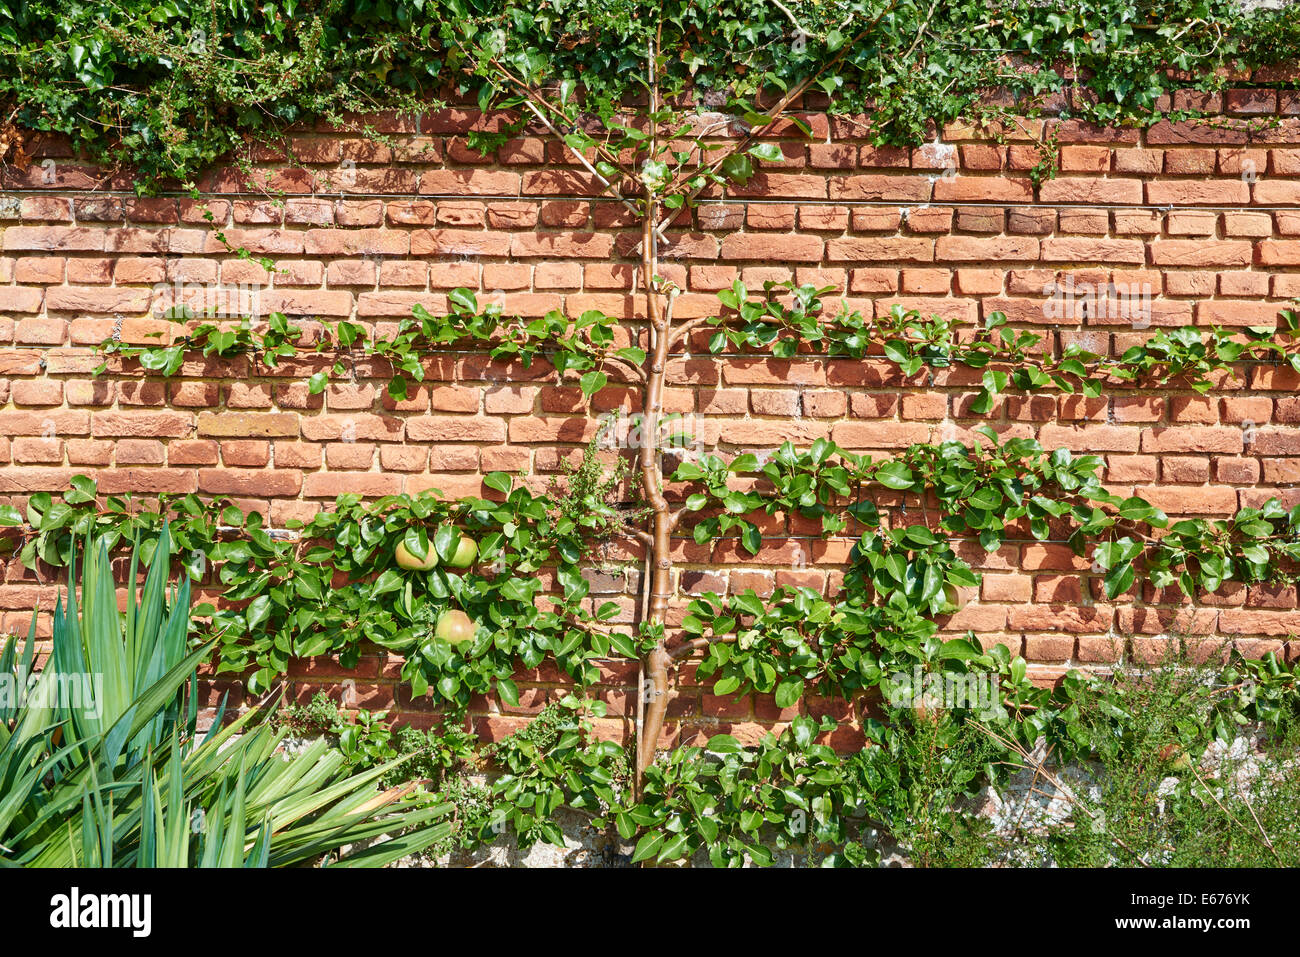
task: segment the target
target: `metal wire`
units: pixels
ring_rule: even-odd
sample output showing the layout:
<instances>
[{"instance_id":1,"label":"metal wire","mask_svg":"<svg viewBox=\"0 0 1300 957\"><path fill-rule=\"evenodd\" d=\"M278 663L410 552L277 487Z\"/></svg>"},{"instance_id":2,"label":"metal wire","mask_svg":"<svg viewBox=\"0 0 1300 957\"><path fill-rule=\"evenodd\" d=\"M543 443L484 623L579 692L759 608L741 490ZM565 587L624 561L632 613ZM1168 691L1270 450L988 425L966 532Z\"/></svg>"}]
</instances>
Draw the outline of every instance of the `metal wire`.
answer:
<instances>
[{"instance_id":1,"label":"metal wire","mask_svg":"<svg viewBox=\"0 0 1300 957\"><path fill-rule=\"evenodd\" d=\"M1073 202L1024 202L931 200L917 201L860 200L800 197L778 198L739 197L713 197L696 200L701 204L750 206L765 205L837 206L916 209L931 208L1070 209L1169 212L1285 212L1300 213L1300 206L1114 204ZM624 202L616 197L579 194L514 195L490 194L428 194L395 192L377 193L336 193L288 194L272 199L242 192L198 193L198 197L275 203L299 200L413 200L471 202ZM0 199L12 195L81 199L114 198L141 199L136 193L119 190L103 191L45 190L32 188L0 190ZM194 194L182 192L161 193L156 198L195 199ZM231 227L270 228L270 223L249 223ZM103 226L118 222L94 220L93 225ZM921 178L898 175L897 179ZM148 225L142 221L131 221L136 225ZM940 178L927 173L927 178ZM165 224L173 229L177 224ZM123 216L121 222L129 221Z\"/></svg>"}]
</instances>

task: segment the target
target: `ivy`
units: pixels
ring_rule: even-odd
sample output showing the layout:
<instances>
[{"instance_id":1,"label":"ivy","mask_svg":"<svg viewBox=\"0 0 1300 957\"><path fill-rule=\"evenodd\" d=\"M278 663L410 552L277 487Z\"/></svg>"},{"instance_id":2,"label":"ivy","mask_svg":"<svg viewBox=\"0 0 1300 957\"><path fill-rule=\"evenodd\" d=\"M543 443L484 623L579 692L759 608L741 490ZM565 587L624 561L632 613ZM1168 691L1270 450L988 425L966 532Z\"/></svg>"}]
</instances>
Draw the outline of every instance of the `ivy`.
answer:
<instances>
[{"instance_id":1,"label":"ivy","mask_svg":"<svg viewBox=\"0 0 1300 957\"><path fill-rule=\"evenodd\" d=\"M1160 98L1177 89L1218 90L1230 74L1259 65L1294 61L1300 46L1295 20L1279 10L1247 10L1233 0L1098 0L1065 10L1021 0L990 7L974 0L935 5L921 0L742 0L722 5L673 0L561 0L541 7L513 0L297 0L279 4L161 5L143 2L67 4L38 0L0 5L0 93L19 128L66 133L76 147L98 161L133 166L140 190L191 181L203 167L258 140L279 142L291 124L320 120L386 138L355 115L387 109L415 113L451 99L476 101L481 108L514 111L515 122L473 134L474 146L493 149L530 116L519 86L546 85L574 119L558 131L578 150L598 148L597 169L614 180L618 152L643 146L647 133L624 108L653 84L673 103L692 93L705 110L725 109L737 124L764 125L760 101L791 90L819 92L836 112L862 116L863 131L878 143L918 144L933 138L933 127L959 118L1013 126L1013 114L1034 115L1046 102L1065 102L1065 113L1105 125L1185 115L1161 110ZM641 174L656 184L699 177L699 186L721 179L743 182L775 154L771 144L755 145L695 172L689 149L652 158ZM666 109L660 118L669 130L683 128L685 113ZM990 88L1008 95L990 100Z\"/></svg>"}]
</instances>

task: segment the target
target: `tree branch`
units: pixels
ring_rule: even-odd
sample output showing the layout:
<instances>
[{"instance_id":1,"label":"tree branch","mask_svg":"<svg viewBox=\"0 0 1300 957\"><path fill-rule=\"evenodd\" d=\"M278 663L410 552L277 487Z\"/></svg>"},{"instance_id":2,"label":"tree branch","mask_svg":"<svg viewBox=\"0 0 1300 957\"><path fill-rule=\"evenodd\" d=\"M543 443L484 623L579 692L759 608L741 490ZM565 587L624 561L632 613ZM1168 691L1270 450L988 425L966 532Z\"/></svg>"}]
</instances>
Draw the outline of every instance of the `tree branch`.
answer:
<instances>
[{"instance_id":1,"label":"tree branch","mask_svg":"<svg viewBox=\"0 0 1300 957\"><path fill-rule=\"evenodd\" d=\"M563 135L543 112L538 104L553 112L559 112L529 85L517 78L494 58L489 61L526 99L524 104L552 135L559 139L589 172L599 180L607 191L635 215L640 216L641 212L633 201L627 198L616 185L610 182L580 151L568 144ZM618 162L597 145L597 149L611 165L618 166Z\"/></svg>"},{"instance_id":2,"label":"tree branch","mask_svg":"<svg viewBox=\"0 0 1300 957\"><path fill-rule=\"evenodd\" d=\"M751 129L748 134L736 143L724 149L721 154L705 167L703 171L698 169L690 175L683 173L676 177L665 192L670 192L702 173L706 175L716 172L723 162L743 149L774 126L785 109L808 90L817 78L840 62L896 5L897 0L891 0L888 6L862 30L841 48L841 52L823 65L783 97L769 114L769 121L757 129ZM687 195L684 206L688 206L708 187L706 183ZM656 224L655 231L660 234L678 211L674 211L673 215Z\"/></svg>"}]
</instances>

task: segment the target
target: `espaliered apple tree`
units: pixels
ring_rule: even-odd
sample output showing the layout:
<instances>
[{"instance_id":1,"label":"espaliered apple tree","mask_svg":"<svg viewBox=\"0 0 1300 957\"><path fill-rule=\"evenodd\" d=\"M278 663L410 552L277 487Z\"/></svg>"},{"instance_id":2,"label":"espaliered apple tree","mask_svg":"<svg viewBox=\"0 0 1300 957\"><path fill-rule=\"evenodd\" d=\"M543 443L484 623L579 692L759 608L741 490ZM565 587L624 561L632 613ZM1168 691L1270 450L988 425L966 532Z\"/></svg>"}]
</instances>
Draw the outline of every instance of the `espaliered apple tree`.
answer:
<instances>
[{"instance_id":1,"label":"espaliered apple tree","mask_svg":"<svg viewBox=\"0 0 1300 957\"><path fill-rule=\"evenodd\" d=\"M811 89L835 90L838 64L849 54L860 64L878 26L888 32L892 2L857 9L843 24L805 28L788 9L799 77L762 107L725 96L726 115L696 112L693 91L665 80L665 58L682 52L662 49L665 21L631 27L618 45L617 70L635 75L645 89L642 103L606 98L569 80L553 81L549 54L491 20L468 17L447 28L467 70L477 81L480 107L511 109L563 142L588 175L641 225L639 284L647 328L638 346L592 352L567 366L580 373L583 393L592 394L615 372L640 387L641 415L637 468L649 526L623 529L647 548L641 702L638 709L637 790L653 760L667 710L669 670L675 660L704 651L699 676L716 679L715 692L774 691L778 707L794 704L808 687L841 695L882 684L885 670L906 671L909 658L1001 671L1012 698L1026 693L1023 662L987 655L972 639L939 642L931 618L954 608L956 589L978 581L948 545L947 533L972 533L990 550L1019 522L1040 539L1057 530L1100 566L1108 598L1132 588L1140 566L1156 585L1217 588L1226 578L1268 579L1299 554L1300 511L1271 504L1241 513L1225 528L1183 521L1158 540L1152 530L1169 526L1164 515L1141 499L1119 500L1101 490L1097 461L1014 442L971 451L957 443L914 447L891 463L870 463L821 441L804 453L785 445L765 467L750 455L682 464L672 477L699 488L676 508L666 499L664 457L660 439L667 357L699 328L712 325L711 351L763 349L788 358L804 348L857 357L876 346L907 375L956 363L985 371L973 412L985 412L1000 389L1051 389L1097 395L1105 381L1182 380L1203 391L1211 387L1210 375L1253 350L1300 365L1295 352L1296 316L1287 313L1277 342L1271 329L1254 331L1248 344L1222 330L1163 332L1119 359L1087 353L1075 345L1058 357L1039 355L1040 336L1011 330L998 315L961 343L951 323L897 312L882 322L822 312L819 289L771 288L755 303L741 284L718 296L728 311L713 318L674 322L675 288L659 275L660 256L674 224L689 225L691 210L705 191L747 181L759 163L780 163L782 152L762 137L778 123L800 123L785 111ZM712 516L693 524L697 542L739 532L744 550L758 552L759 530L746 514L781 511L822 520L823 532L865 527L845 588L848 605L833 605L805 589L783 589L767 604L753 594L694 601L682 626L694 637L669 652L663 631L673 590L671 538L689 514L709 508ZM943 522L893 528L881 522L869 486L939 500ZM730 489L728 476L756 474L774 488L768 495ZM572 334L600 328L599 319L575 321ZM1276 535L1277 552L1264 549L1256 535ZM1251 543L1222 546L1243 532Z\"/></svg>"},{"instance_id":2,"label":"espaliered apple tree","mask_svg":"<svg viewBox=\"0 0 1300 957\"><path fill-rule=\"evenodd\" d=\"M246 667L250 639L259 688L284 670L289 655L332 653L354 663L360 635L406 656L402 676L416 693L435 692L454 707L493 687L510 701L516 660L532 668L548 653L581 685L593 681L590 660L613 652L640 658L635 785L639 795L663 727L673 662L696 654L716 693L772 692L779 707L794 705L805 692L851 697L922 669L999 673L1006 696L980 718L1030 746L1056 719L1029 688L1023 661L968 639L940 640L934 618L951 610L959 590L978 578L956 555L949 536L965 534L993 551L1011 534L1064 538L1098 565L1109 598L1135 587L1140 571L1157 587L1177 584L1187 595L1228 582L1294 580L1288 564L1300 558L1300 511L1270 502L1223 522L1175 522L1141 499L1116 500L1101 488L1099 460L983 432L973 448L958 442L913 446L885 463L852 455L823 440L804 450L785 444L764 464L753 455L682 462L669 477L662 443L666 359L699 332L709 330L709 351L883 358L908 377L954 364L983 372L973 413L987 412L999 391L1051 389L1097 396L1105 382L1182 383L1203 392L1240 358L1285 361L1300 370L1296 316L1287 312L1279 329L1162 329L1121 356L1095 355L1073 345L1057 355L995 313L978 328L898 310L883 318L823 309L828 290L772 283L757 297L739 283L719 294L719 314L682 322L673 318L677 290L659 274L660 257L705 191L747 181L760 163L780 163L782 152L763 136L778 123L800 123L787 109L811 88L833 89L842 57L862 57L889 6L858 10L849 30L790 28L801 48L788 64L801 77L761 108L733 97L719 102L725 113L698 111L680 70L667 70L661 30L630 25L609 68L639 79L645 97L637 103L553 77L547 54L489 17L443 24L457 70L478 86L479 105L520 117L506 132L479 136L484 148L530 124L563 142L589 177L639 225L637 290L644 307L631 324L598 312L521 321L479 304L470 290L453 290L446 316L417 307L388 339L369 341L363 327L346 321L324 326L317 351L337 350L338 362L308 380L313 393L347 371L352 351L389 360L394 372L388 391L398 399L423 375L422 356L450 346L478 345L496 359L527 363L542 357L590 397L614 378L634 386L641 413L634 471L644 510L589 512L583 522L553 521L545 502L496 472L485 480L506 502L386 499L367 507L350 500L301 529L304 541L328 538L328 547L289 547L252 528L245 543L210 540L203 506L193 502L195 540L221 568L227 598L251 604L213 622L231 627L223 651L231 671ZM734 534L749 555L762 545L757 513L819 520L823 533L861 532L838 600L804 588L697 598L681 624L689 639L669 650L664 631L673 590L672 535L687 528L699 543ZM644 613L633 635L607 626L616 606L585 613L580 566L591 521L645 548ZM247 353L269 366L296 355L297 329L273 315L265 329L199 324L177 343L146 348L111 342L103 347L168 376L191 351L221 356ZM72 514L40 502L23 552L55 559ZM480 537L479 560L507 563L496 579L442 574L473 562L474 541L457 530L467 525ZM554 609L539 612L537 568L554 563L565 593ZM920 504L923 521L909 525L885 518L881 492ZM431 643L412 636L424 597L435 601ZM379 546L388 548L400 569L367 582ZM249 559L276 566L266 575L231 571ZM349 574L354 586L330 590L326 571ZM664 493L670 479L691 488L676 504ZM322 603L303 621L292 606L305 599Z\"/></svg>"},{"instance_id":3,"label":"espaliered apple tree","mask_svg":"<svg viewBox=\"0 0 1300 957\"><path fill-rule=\"evenodd\" d=\"M648 589L642 633L652 646L644 659L638 710L637 781L651 762L665 719L671 656L664 642L664 626L673 591L671 538L688 510L671 506L664 493L665 474L660 436L664 409L665 373L669 355L685 342L700 322L674 322L673 303L679 291L659 274L661 248L671 241L666 230L683 219L706 190L750 179L759 162L780 163L780 149L761 140L778 122L793 122L785 112L877 24L886 7L879 14L861 19L854 42L841 35L811 37L795 22L791 42L812 46L805 77L765 107L731 101L733 113L713 126L701 121L701 114L683 106L685 89L677 88L670 99L661 83L665 59L680 52L662 50L662 27L628 42L620 52L623 70L639 71L646 97L642 106L589 97L572 82L550 83L546 58L535 49L511 46L510 36L492 23L467 20L454 26L456 46L464 53L464 65L480 83L479 101L481 108L516 110L562 142L596 183L629 211L640 226L638 286L644 299L646 330L642 344L600 356L579 381L588 396L606 384L608 371L618 370L639 386L642 399L637 467L641 493L649 508L648 528L625 529L648 550L643 587Z\"/></svg>"}]
</instances>

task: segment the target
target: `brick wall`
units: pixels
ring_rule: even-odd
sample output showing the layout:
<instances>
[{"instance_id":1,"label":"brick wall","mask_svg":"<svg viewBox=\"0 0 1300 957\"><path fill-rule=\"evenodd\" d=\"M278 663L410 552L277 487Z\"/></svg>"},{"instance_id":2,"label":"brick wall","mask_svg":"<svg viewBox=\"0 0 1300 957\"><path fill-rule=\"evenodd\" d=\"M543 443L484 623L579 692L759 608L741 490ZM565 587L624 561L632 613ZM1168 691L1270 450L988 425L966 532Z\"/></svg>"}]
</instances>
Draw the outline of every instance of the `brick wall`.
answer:
<instances>
[{"instance_id":1,"label":"brick wall","mask_svg":"<svg viewBox=\"0 0 1300 957\"><path fill-rule=\"evenodd\" d=\"M394 404L364 363L357 380L309 397L302 362L270 375L239 362L193 361L171 382L125 367L96 378L93 346L117 330L130 342L169 328L154 312L195 294L256 303L258 311L375 323L380 333L420 303L437 313L451 288L466 286L524 316L594 308L635 319L633 248L639 233L556 143L525 135L486 159L466 148L464 133L496 122L464 109L411 118L382 117L393 144L315 130L292 138L292 157L259 152L256 177L283 202L244 192L235 170L212 170L199 198L134 198L126 176L107 176L67 156L56 141L37 142L33 167L8 173L0 217L0 496L17 503L36 490L62 491L74 473L94 474L103 492L222 494L267 514L274 526L314 513L343 491L372 496L438 487L453 495L484 493L479 477L490 470L531 470L540 487L594 430L577 388L557 386L545 370L501 367L471 353L430 357L427 383L409 400ZM1169 324L1268 324L1300 291L1300 98L1251 89L1226 94L1222 123L1162 123L1142 133L1052 121L1061 142L1059 175L1035 187L1037 121L999 142L953 127L934 145L915 150L870 147L860 118L807 114L812 143L792 127L779 138L787 161L700 208L671 235L662 272L685 289L675 308L679 320L711 314L724 285L790 279L846 288L851 307L879 313L895 305L974 320L996 310L1055 339L1118 352ZM963 369L904 379L883 360L704 358L702 341L670 364L669 410L691 414L704 445L731 453L829 437L850 450L887 454L911 443L965 437L977 425L1104 457L1108 484L1178 515L1223 516L1276 495L1289 506L1300 500L1300 378L1278 365L1244 364L1214 391L1123 389L1098 398L1005 394L985 417L968 411L978 378ZM985 576L978 595L943 626L1010 645L1044 680L1172 633L1227 637L1253 652L1300 653L1296 590L1232 586L1189 605L1174 591L1105 601L1099 582L1065 544L1019 540L988 556L976 545L962 551ZM727 541L676 547L683 593L796 583L835 589L850 539L814 540L809 527L770 520L756 561ZM394 663L369 654L355 673L326 661L301 662L294 673L296 695L331 686L350 706L392 707L417 721L424 715L393 683ZM783 716L770 701L716 699L694 686L683 668L667 732L728 729L747 738ZM4 631L25 630L33 602L52 606L54 590L11 561L0 592ZM510 730L554 692L555 675L525 674L520 709L479 701L476 712L485 735ZM602 601L618 593L630 618L639 565L635 552L618 552L594 579ZM634 667L609 666L610 735L624 733L634 712ZM206 212L231 243L277 261L275 278L218 242ZM615 384L594 398L596 413L631 407L627 391ZM809 706L848 716L848 704L812 701ZM1099 309L1088 291L1110 289Z\"/></svg>"}]
</instances>

